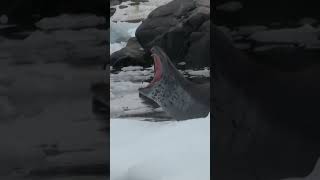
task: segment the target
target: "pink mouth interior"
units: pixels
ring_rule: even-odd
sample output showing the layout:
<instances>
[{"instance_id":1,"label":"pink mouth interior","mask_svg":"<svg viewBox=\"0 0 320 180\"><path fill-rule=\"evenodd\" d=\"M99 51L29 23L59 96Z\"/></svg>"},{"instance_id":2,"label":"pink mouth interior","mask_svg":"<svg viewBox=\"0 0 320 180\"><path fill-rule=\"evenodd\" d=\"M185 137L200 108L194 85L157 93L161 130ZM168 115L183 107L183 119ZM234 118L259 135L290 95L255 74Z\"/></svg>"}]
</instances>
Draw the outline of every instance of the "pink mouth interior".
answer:
<instances>
[{"instance_id":1,"label":"pink mouth interior","mask_svg":"<svg viewBox=\"0 0 320 180\"><path fill-rule=\"evenodd\" d=\"M153 85L153 84L161 79L162 71L161 61L159 56L155 54L152 54L152 56L154 59L154 77L153 79L147 87L149 87Z\"/></svg>"}]
</instances>

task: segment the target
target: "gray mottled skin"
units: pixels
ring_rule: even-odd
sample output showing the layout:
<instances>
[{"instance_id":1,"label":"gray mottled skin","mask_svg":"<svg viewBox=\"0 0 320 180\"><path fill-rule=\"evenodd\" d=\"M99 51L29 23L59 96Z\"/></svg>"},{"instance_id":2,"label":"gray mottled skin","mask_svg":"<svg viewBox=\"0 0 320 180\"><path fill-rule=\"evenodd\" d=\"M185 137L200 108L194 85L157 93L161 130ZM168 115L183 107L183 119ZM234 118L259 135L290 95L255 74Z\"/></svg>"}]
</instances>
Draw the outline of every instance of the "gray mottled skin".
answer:
<instances>
[{"instance_id":1,"label":"gray mottled skin","mask_svg":"<svg viewBox=\"0 0 320 180\"><path fill-rule=\"evenodd\" d=\"M162 70L162 78L151 86L144 88L140 88L139 91L141 94L151 99L161 106L166 113L172 117L177 120L182 120L194 118L204 117L209 114L210 108L210 83L200 84L195 84L188 80L178 71L170 60L170 59L162 49L158 47L153 47L151 50L152 53L157 55L160 57Z\"/></svg>"}]
</instances>

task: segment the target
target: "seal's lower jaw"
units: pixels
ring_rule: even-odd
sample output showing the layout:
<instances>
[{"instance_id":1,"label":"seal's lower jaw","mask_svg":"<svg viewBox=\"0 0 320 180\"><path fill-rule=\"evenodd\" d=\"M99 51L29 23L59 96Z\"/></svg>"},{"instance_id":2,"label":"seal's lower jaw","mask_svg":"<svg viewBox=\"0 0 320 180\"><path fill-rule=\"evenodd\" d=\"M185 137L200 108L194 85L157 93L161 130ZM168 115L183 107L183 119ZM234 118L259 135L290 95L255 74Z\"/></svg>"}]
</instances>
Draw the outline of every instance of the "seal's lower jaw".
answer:
<instances>
[{"instance_id":1,"label":"seal's lower jaw","mask_svg":"<svg viewBox=\"0 0 320 180\"><path fill-rule=\"evenodd\" d=\"M155 85L155 83L159 82L162 78L162 73L163 73L161 61L160 56L159 56L156 54L152 54L152 56L154 60L154 75L153 80L144 88L140 88L142 89L149 88Z\"/></svg>"}]
</instances>

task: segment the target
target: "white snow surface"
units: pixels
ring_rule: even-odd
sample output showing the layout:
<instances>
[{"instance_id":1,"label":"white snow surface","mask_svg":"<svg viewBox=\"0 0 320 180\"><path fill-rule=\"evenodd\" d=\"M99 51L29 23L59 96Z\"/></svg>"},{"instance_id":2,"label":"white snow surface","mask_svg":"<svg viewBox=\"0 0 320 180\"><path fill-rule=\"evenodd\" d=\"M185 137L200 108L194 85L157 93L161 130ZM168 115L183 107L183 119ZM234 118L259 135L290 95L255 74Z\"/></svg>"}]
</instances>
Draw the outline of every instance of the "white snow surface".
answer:
<instances>
[{"instance_id":1,"label":"white snow surface","mask_svg":"<svg viewBox=\"0 0 320 180\"><path fill-rule=\"evenodd\" d=\"M142 22L136 23L118 22L114 22L110 21L110 43L121 42L127 41L130 37L134 37L135 36L135 32L138 27L141 23Z\"/></svg>"},{"instance_id":2,"label":"white snow surface","mask_svg":"<svg viewBox=\"0 0 320 180\"><path fill-rule=\"evenodd\" d=\"M128 4L132 3L132 1L127 1L120 4L120 5L112 6L114 8L116 8L116 12L114 14L111 18L111 21L128 21L141 20L146 18L151 11L162 5L164 5L168 3L173 0L150 0L147 2L140 2L139 5L135 5L133 6ZM121 9L118 7L121 5L125 5L129 7Z\"/></svg>"},{"instance_id":3,"label":"white snow surface","mask_svg":"<svg viewBox=\"0 0 320 180\"><path fill-rule=\"evenodd\" d=\"M119 43L111 43L110 46L110 54L114 53L114 52L118 51L126 46L127 42L121 42Z\"/></svg>"},{"instance_id":4,"label":"white snow surface","mask_svg":"<svg viewBox=\"0 0 320 180\"><path fill-rule=\"evenodd\" d=\"M142 82L150 78L153 72L151 68L142 70L144 69L139 66L131 66L123 68L123 70L117 73L111 73L110 76L110 117L118 117L121 115L132 114L144 112L149 112L153 110L146 105L142 103L142 99L139 97L138 90L140 87L147 86L147 82Z\"/></svg>"},{"instance_id":5,"label":"white snow surface","mask_svg":"<svg viewBox=\"0 0 320 180\"><path fill-rule=\"evenodd\" d=\"M111 119L110 146L110 162L111 180L193 180L197 179L206 180L210 180L210 113L206 118L202 118L183 121L158 122L158 123L128 119Z\"/></svg>"}]
</instances>

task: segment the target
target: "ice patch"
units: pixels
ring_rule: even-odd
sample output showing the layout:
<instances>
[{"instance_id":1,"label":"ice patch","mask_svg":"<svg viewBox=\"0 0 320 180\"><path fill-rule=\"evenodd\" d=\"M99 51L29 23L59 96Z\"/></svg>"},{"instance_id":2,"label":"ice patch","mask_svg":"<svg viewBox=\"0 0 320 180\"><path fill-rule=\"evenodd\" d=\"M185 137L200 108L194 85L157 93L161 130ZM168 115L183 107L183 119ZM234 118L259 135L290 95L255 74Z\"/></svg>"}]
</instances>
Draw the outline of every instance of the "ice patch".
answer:
<instances>
[{"instance_id":1,"label":"ice patch","mask_svg":"<svg viewBox=\"0 0 320 180\"><path fill-rule=\"evenodd\" d=\"M110 21L110 43L120 42L122 41L126 41L130 38L135 36L135 32L138 27L141 23L135 23L119 22L115 23L115 22Z\"/></svg>"},{"instance_id":2,"label":"ice patch","mask_svg":"<svg viewBox=\"0 0 320 180\"><path fill-rule=\"evenodd\" d=\"M197 76L210 77L210 70L207 68L206 68L202 70L186 70L185 73L190 75L193 76Z\"/></svg>"},{"instance_id":3,"label":"ice patch","mask_svg":"<svg viewBox=\"0 0 320 180\"><path fill-rule=\"evenodd\" d=\"M202 118L176 122L165 122L159 123L141 121L130 119L111 119L110 145L111 149L110 154L110 180L175 180L193 180L198 179L205 180L210 179L210 113L206 118Z\"/></svg>"},{"instance_id":4,"label":"ice patch","mask_svg":"<svg viewBox=\"0 0 320 180\"><path fill-rule=\"evenodd\" d=\"M123 68L123 70L117 73L111 73L110 76L110 113L111 117L118 117L121 115L132 114L130 113L149 112L153 110L147 106L148 105L143 104L142 100L139 96L138 89L147 85L147 82L141 83L151 77L152 73L152 70L146 70L148 69L143 70L141 66L131 66Z\"/></svg>"},{"instance_id":5,"label":"ice patch","mask_svg":"<svg viewBox=\"0 0 320 180\"><path fill-rule=\"evenodd\" d=\"M110 54L112 54L117 51L118 51L126 46L127 43L125 42L122 42L118 43L111 43L110 46Z\"/></svg>"},{"instance_id":6,"label":"ice patch","mask_svg":"<svg viewBox=\"0 0 320 180\"><path fill-rule=\"evenodd\" d=\"M141 66L126 66L128 67L124 67L120 70L125 71L134 71L141 70L144 68Z\"/></svg>"}]
</instances>

